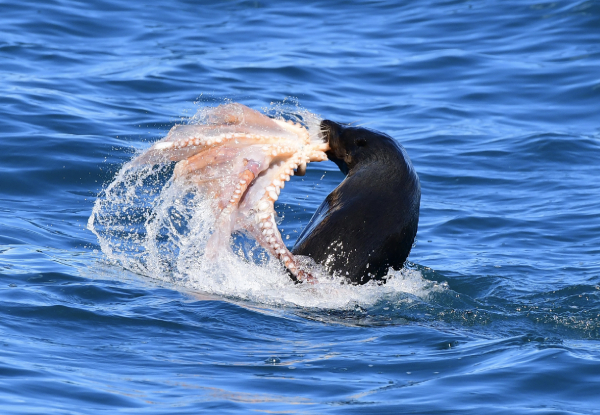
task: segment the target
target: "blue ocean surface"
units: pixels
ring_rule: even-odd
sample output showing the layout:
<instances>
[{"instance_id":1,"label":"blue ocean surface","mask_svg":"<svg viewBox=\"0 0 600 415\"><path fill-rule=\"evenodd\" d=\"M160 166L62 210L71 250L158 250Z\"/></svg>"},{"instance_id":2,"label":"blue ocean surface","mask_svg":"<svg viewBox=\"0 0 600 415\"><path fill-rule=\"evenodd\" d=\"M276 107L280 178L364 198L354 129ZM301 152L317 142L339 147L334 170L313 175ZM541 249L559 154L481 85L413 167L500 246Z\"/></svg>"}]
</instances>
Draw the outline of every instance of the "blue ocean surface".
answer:
<instances>
[{"instance_id":1,"label":"blue ocean surface","mask_svg":"<svg viewBox=\"0 0 600 415\"><path fill-rule=\"evenodd\" d=\"M600 3L596 1L375 1L237 1L25 1L0 3L0 414L166 414L231 413L600 414ZM183 249L154 253L124 242L106 249L87 224L97 205L126 162L166 134L173 125L190 122L199 110L236 101L265 112L282 107L387 132L405 147L422 182L420 228L406 268L384 285L361 286L292 284L280 265L238 261L218 275L198 272L193 266L194 252ZM291 247L321 201L344 177L332 162L310 163L306 176L291 179L276 205L286 243ZM158 173L158 188L169 172Z\"/></svg>"}]
</instances>

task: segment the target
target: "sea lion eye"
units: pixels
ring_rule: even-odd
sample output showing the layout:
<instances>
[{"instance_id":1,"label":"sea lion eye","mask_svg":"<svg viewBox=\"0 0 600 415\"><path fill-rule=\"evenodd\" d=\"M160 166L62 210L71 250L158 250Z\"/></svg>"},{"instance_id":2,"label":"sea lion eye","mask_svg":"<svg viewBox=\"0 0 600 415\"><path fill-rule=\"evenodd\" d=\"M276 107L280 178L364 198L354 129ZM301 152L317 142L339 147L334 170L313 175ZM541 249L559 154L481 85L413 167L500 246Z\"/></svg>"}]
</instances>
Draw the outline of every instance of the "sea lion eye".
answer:
<instances>
[{"instance_id":1,"label":"sea lion eye","mask_svg":"<svg viewBox=\"0 0 600 415\"><path fill-rule=\"evenodd\" d=\"M367 143L365 139L363 138L358 138L357 140L356 138L355 144L360 147L362 147L366 146Z\"/></svg>"}]
</instances>

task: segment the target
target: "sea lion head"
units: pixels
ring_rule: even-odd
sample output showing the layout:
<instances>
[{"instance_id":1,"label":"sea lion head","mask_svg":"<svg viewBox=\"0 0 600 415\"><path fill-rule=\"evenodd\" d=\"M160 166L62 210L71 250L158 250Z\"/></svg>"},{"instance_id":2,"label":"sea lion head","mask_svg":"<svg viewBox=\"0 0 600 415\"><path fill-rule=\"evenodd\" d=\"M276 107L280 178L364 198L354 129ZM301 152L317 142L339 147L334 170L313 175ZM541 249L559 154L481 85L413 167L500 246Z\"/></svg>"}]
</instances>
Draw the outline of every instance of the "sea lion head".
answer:
<instances>
[{"instance_id":1,"label":"sea lion head","mask_svg":"<svg viewBox=\"0 0 600 415\"><path fill-rule=\"evenodd\" d=\"M324 137L329 144L330 150L326 152L328 159L334 162L345 175L360 165L378 160L384 160L391 147L398 147L393 139L386 134L361 127L341 124L328 120L321 121L321 130Z\"/></svg>"}]
</instances>

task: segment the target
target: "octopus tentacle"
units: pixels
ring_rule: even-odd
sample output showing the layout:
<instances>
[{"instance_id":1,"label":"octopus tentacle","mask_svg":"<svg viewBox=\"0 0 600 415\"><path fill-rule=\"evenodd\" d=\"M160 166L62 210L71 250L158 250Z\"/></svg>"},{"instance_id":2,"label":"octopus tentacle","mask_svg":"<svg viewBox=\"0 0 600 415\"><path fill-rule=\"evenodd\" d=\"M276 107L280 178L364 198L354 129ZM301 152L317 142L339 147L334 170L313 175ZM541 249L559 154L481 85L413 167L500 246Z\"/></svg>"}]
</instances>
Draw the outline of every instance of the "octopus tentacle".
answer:
<instances>
[{"instance_id":1,"label":"octopus tentacle","mask_svg":"<svg viewBox=\"0 0 600 415\"><path fill-rule=\"evenodd\" d=\"M205 125L174 126L166 137L155 144L132 163L139 165L177 161L173 179L191 181L208 197L213 199L216 219L213 232L208 241L205 251L207 258L216 258L223 249L231 249L229 242L232 233L239 230L245 230L272 255L280 260L298 280L312 281L312 277L300 269L298 261L286 247L277 228L274 205L286 183L294 174L303 175L309 162L327 160L326 151L330 148L318 133L312 132L299 123L271 118L240 104L228 104L208 111L205 115Z\"/></svg>"}]
</instances>

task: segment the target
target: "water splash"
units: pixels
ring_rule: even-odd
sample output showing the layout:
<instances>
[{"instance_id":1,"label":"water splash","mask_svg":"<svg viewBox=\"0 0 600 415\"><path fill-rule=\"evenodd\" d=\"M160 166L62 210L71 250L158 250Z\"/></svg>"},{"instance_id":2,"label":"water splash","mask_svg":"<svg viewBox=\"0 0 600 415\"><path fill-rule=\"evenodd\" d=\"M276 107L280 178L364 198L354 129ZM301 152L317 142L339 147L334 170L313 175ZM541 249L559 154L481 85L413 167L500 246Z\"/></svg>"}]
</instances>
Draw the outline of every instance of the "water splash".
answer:
<instances>
[{"instance_id":1,"label":"water splash","mask_svg":"<svg viewBox=\"0 0 600 415\"><path fill-rule=\"evenodd\" d=\"M215 217L212 202L190 182L172 179L173 163L150 165L139 165L129 162L123 166L113 181L98 196L87 226L98 238L103 252L109 261L116 263L134 272L190 290L277 306L295 306L332 309L347 309L357 306L368 307L391 295L408 293L423 298L443 287L424 279L420 271L414 269L390 270L387 284L381 285L375 282L361 286L345 285L343 279L326 275L305 257L306 264L318 278L319 284L293 284L281 262L273 258L251 238L239 233L231 237L231 252L223 252L218 259L209 260L205 255L206 243L215 230ZM313 131L321 118L295 104L275 104L265 111L271 115L301 123ZM203 107L188 121L193 124L208 124L212 123L210 107Z\"/></svg>"}]
</instances>

